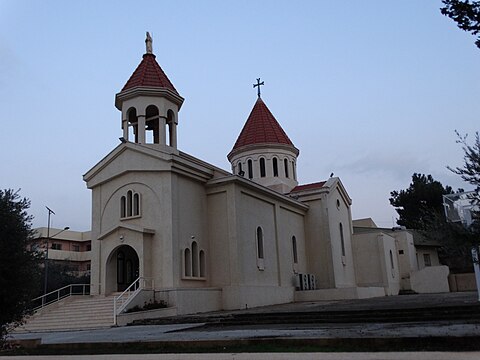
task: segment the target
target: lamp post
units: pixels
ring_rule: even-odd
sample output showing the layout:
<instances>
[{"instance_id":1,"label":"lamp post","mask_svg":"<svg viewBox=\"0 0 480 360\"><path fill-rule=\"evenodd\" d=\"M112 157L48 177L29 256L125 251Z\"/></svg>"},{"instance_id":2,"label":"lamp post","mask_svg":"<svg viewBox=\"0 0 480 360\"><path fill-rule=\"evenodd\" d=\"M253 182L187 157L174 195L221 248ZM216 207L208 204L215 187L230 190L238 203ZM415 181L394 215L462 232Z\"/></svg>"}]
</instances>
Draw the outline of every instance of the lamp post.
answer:
<instances>
[{"instance_id":1,"label":"lamp post","mask_svg":"<svg viewBox=\"0 0 480 360\"><path fill-rule=\"evenodd\" d=\"M44 277L44 295L48 294L47 293L48 277L48 257L49 243L49 239L54 237L67 230L69 230L68 226L56 233L52 236L50 238L50 220L51 214L55 215L55 212L46 206L46 208L48 212L48 221L47 232L47 236L45 240L46 246L45 259L44 268L45 272ZM42 302L46 300L43 298Z\"/></svg>"}]
</instances>

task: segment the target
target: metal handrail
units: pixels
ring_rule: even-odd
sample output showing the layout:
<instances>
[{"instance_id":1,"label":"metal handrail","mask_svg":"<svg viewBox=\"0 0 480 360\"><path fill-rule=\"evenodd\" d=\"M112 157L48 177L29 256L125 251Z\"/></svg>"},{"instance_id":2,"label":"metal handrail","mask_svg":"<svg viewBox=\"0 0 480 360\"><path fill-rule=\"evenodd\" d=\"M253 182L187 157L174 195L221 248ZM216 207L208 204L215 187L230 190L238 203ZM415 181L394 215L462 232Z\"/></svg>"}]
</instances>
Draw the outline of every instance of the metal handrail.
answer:
<instances>
[{"instance_id":1,"label":"metal handrail","mask_svg":"<svg viewBox=\"0 0 480 360\"><path fill-rule=\"evenodd\" d=\"M115 326L117 323L117 315L121 313L134 297L142 290L150 288L150 289L154 289L154 278L139 277L119 295L114 297L114 301L113 322ZM150 287L146 287L148 282L150 283Z\"/></svg>"},{"instance_id":2,"label":"metal handrail","mask_svg":"<svg viewBox=\"0 0 480 360\"><path fill-rule=\"evenodd\" d=\"M60 300L73 295L89 295L90 291L87 292L87 287L90 287L90 284L71 284L40 296L31 300L32 305L37 301L41 300L41 305L32 308L33 311L36 311ZM82 293L74 292L74 288L82 287ZM52 300L48 300L49 296L53 298ZM63 291L67 289L69 291ZM54 294L56 296L50 296Z\"/></svg>"}]
</instances>

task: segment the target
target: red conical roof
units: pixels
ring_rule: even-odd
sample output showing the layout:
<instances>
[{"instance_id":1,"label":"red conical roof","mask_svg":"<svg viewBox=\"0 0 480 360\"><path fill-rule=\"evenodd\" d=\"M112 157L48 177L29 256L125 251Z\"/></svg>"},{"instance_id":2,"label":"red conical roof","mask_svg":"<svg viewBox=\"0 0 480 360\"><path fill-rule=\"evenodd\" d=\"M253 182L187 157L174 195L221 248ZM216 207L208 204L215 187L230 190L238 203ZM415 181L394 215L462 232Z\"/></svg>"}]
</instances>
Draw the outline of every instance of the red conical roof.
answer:
<instances>
[{"instance_id":1,"label":"red conical roof","mask_svg":"<svg viewBox=\"0 0 480 360\"><path fill-rule=\"evenodd\" d=\"M146 87L154 87L165 88L171 90L177 94L178 93L174 87L155 59L155 55L149 53L143 54L143 59L122 89L124 91L132 88L141 86Z\"/></svg>"},{"instance_id":2,"label":"red conical roof","mask_svg":"<svg viewBox=\"0 0 480 360\"><path fill-rule=\"evenodd\" d=\"M233 151L238 148L249 145L258 144L284 144L294 146L293 144L285 132L260 97L259 97L256 102L239 136L232 150Z\"/></svg>"}]
</instances>

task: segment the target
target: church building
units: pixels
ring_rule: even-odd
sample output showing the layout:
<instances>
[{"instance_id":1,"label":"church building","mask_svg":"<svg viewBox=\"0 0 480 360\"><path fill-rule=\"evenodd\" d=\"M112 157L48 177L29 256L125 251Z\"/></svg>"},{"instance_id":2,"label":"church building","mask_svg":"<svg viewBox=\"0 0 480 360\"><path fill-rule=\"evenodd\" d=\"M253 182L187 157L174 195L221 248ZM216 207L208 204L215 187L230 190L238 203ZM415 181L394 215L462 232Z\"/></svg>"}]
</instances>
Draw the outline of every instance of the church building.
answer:
<instances>
[{"instance_id":1,"label":"church building","mask_svg":"<svg viewBox=\"0 0 480 360\"><path fill-rule=\"evenodd\" d=\"M181 108L184 100L162 69L152 51L152 41L147 32L146 52L138 66L115 98L115 106L121 113L121 143L83 176L87 186L92 191L91 268L91 294L109 294L123 291L138 278L147 280L156 294L183 313L242 308L307 300L358 298L398 294L401 282L397 247L393 237L368 243L376 250L373 257L363 256L356 258L354 250L361 253L361 242L354 243L351 209L352 201L340 179L335 177L309 184L299 184L297 177L297 159L299 152L261 97L258 78L258 96L240 134L227 157L231 164L231 173L181 151L177 145L177 127L182 125ZM369 281L369 275L361 270L378 261L379 280ZM357 282L357 278L363 278L361 287Z\"/></svg>"}]
</instances>

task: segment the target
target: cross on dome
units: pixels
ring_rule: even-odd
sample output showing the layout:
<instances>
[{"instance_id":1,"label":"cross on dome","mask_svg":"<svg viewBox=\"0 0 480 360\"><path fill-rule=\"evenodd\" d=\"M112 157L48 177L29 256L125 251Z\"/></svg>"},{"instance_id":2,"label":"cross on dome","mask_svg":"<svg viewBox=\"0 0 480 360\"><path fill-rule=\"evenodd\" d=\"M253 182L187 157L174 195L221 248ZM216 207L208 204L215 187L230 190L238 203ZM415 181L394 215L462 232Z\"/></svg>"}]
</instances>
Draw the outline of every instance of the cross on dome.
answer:
<instances>
[{"instance_id":1,"label":"cross on dome","mask_svg":"<svg viewBox=\"0 0 480 360\"><path fill-rule=\"evenodd\" d=\"M258 87L258 97L260 98L261 95L260 86L264 85L264 81L260 82L260 78L257 78L257 83L255 84L253 84L253 88Z\"/></svg>"}]
</instances>

